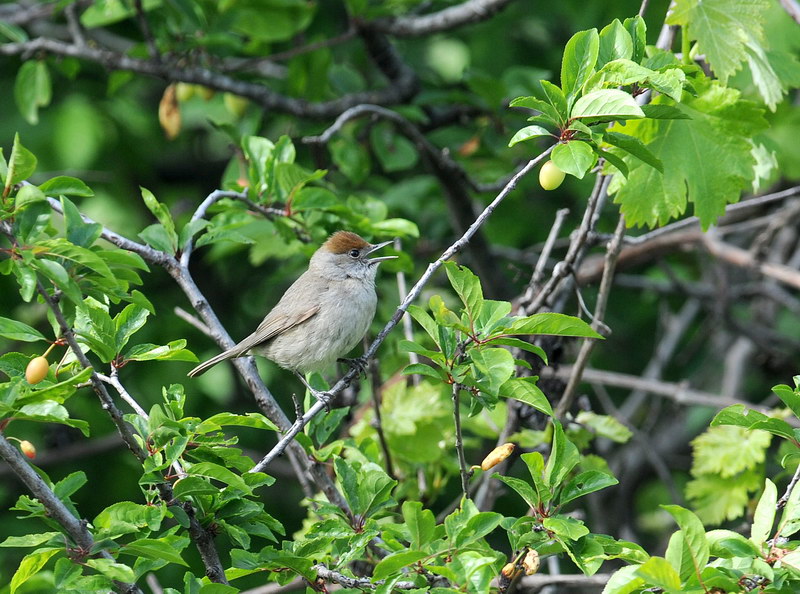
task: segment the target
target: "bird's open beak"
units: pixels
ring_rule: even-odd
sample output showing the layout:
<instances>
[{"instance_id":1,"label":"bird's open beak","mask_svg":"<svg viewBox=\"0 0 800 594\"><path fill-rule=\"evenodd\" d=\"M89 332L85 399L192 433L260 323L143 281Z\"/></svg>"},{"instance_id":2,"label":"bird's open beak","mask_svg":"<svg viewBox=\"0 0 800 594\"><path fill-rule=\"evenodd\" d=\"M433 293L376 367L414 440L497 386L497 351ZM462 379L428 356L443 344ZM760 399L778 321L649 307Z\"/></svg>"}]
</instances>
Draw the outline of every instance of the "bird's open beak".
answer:
<instances>
[{"instance_id":1,"label":"bird's open beak","mask_svg":"<svg viewBox=\"0 0 800 594\"><path fill-rule=\"evenodd\" d=\"M372 245L366 253L365 255L369 255L378 250L384 247L393 243L393 239L382 243ZM393 259L397 258L398 256L391 255L393 256L386 256L375 258L369 258L368 261L371 264L376 264L382 261Z\"/></svg>"}]
</instances>

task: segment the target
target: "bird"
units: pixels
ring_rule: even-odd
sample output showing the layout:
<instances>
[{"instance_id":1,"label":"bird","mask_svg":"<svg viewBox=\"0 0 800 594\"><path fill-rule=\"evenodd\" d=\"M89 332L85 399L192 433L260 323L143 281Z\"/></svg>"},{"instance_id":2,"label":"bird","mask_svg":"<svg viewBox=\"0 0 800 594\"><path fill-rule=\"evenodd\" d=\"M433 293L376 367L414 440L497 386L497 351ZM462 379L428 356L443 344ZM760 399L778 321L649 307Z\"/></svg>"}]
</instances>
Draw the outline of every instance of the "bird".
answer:
<instances>
[{"instance_id":1,"label":"bird","mask_svg":"<svg viewBox=\"0 0 800 594\"><path fill-rule=\"evenodd\" d=\"M379 263L398 256L368 257L393 241L371 244L355 233L348 231L336 231L314 252L307 269L287 290L275 306L266 316L253 333L234 346L198 365L187 374L191 377L198 376L222 361L254 353L263 356L295 374L317 399L327 404L329 395L310 388L303 374L324 370L355 347L367 332L376 311L377 297L374 284ZM357 359L349 362L363 368L363 361Z\"/></svg>"}]
</instances>

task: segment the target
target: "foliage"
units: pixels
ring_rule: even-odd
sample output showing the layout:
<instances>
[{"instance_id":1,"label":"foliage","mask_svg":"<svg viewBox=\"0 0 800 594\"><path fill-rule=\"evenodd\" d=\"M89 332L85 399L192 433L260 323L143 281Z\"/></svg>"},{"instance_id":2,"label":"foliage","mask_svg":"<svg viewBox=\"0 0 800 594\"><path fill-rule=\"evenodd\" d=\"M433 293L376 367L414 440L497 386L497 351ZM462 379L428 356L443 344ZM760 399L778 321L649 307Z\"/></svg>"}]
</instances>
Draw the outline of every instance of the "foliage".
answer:
<instances>
[{"instance_id":1,"label":"foliage","mask_svg":"<svg viewBox=\"0 0 800 594\"><path fill-rule=\"evenodd\" d=\"M644 478L625 470L625 456L648 458L661 480L681 479L680 468L664 467L653 426L672 420L673 444L684 446L683 424L697 434L709 421L699 406L690 418L620 400L597 386L594 397L571 400L593 347L596 362L639 370L647 363L643 342L671 295L655 308L655 290L606 306L617 261L633 226L664 226L693 208L700 227L688 241L713 246L719 235L704 235L746 193L799 177L797 108L791 96L800 82L796 23L767 0L680 0L631 18L640 5L565 3L547 16L525 4L488 0L452 2L124 2L50 2L0 11L0 79L7 83L0 155L0 338L0 455L27 490L0 489L7 500L0 571L9 591L134 592L151 576L168 592L233 592L272 583L323 592L333 582L350 591L504 592L546 566L594 577L615 561L605 592L791 592L798 589L797 534L800 492L792 481L780 500L777 485L798 468L800 384L773 388L786 410L728 406L694 440L686 507L653 498L633 515L631 500ZM370 335L390 320L370 349L369 382L350 371L331 389L343 404L326 412L288 397L298 387L270 367L235 361L238 384L222 365L197 381L182 379L188 365L225 347L273 303L331 231L349 229L371 241L395 238L397 260L382 264L379 313ZM714 315L703 329L738 333L758 346L796 345L796 257L764 251L795 212L789 205L774 218L744 221L749 251L731 243L724 259L746 270L729 276L681 253L657 257L645 273L647 287L704 300ZM126 448L93 464L48 467L35 457L79 444L93 449L109 434ZM681 368L705 368L705 382L719 370L719 344L700 346L702 330L688 343ZM545 201L525 176L546 159L571 177ZM677 525L661 558L644 525L647 514L663 535ZM575 227L560 263L551 262L563 221ZM662 24L679 26L680 52L654 33ZM773 300L748 318L738 301L756 295ZM770 352L770 377L799 361ZM498 443L504 453L490 471L477 464ZM45 359L44 379L28 372L32 361ZM577 218L560 210L548 235L555 204L578 210ZM394 273L401 281L401 306L394 304ZM733 522L749 512L747 536ZM745 288L732 295L722 289L742 279ZM405 278L421 278L405 299ZM394 328L408 312L404 335Z\"/></svg>"}]
</instances>

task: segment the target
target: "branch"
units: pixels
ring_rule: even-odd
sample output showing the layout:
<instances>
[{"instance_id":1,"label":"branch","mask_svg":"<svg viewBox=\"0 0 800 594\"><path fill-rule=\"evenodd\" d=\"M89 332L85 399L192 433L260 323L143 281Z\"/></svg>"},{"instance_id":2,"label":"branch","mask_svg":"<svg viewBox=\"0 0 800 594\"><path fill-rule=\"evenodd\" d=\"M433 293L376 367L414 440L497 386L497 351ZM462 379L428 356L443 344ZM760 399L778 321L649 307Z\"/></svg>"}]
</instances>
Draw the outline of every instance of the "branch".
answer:
<instances>
[{"instance_id":1,"label":"branch","mask_svg":"<svg viewBox=\"0 0 800 594\"><path fill-rule=\"evenodd\" d=\"M414 302L435 272L450 258L463 249L478 230L501 203L515 188L519 180L534 168L552 152L552 146L531 161L511 179L495 198L481 213L460 239L447 248L437 260L428 265L426 270L398 307L390 320L379 333L363 356L365 360L372 358L387 336L401 320L410 304ZM316 402L301 418L297 419L290 429L276 446L260 461L254 466L253 471L263 471L269 463L283 452L292 440L312 418L326 408L322 402ZM356 369L350 369L333 387L329 392L332 398L343 390L355 379L357 373Z\"/></svg>"},{"instance_id":2,"label":"branch","mask_svg":"<svg viewBox=\"0 0 800 594\"><path fill-rule=\"evenodd\" d=\"M80 45L41 37L29 41L0 44L0 55L18 55L25 56L39 52L71 57L99 64L111 70L125 70L170 81L180 81L208 86L248 98L269 111L288 113L294 116L321 119L335 117L350 107L364 103L391 105L405 103L418 92L416 77L402 76L383 89L357 92L324 102L314 102L282 95L260 84L240 80L210 69L194 66L188 66L177 61L142 59L122 54L103 48L86 45Z\"/></svg>"},{"instance_id":3,"label":"branch","mask_svg":"<svg viewBox=\"0 0 800 594\"><path fill-rule=\"evenodd\" d=\"M712 255L736 266L753 269L764 275L796 288L800 288L800 273L794 268L783 264L772 262L758 262L751 252L716 239L710 233L703 236L704 244Z\"/></svg>"},{"instance_id":4,"label":"branch","mask_svg":"<svg viewBox=\"0 0 800 594\"><path fill-rule=\"evenodd\" d=\"M317 564L311 568L317 572L317 578L338 584L346 588L365 590L375 590L379 586L384 584L386 580L378 580L374 583L368 578L352 578L344 575L336 571L329 569L324 564ZM409 581L401 581L392 584L392 589L406 590L419 589L419 586Z\"/></svg>"},{"instance_id":5,"label":"branch","mask_svg":"<svg viewBox=\"0 0 800 594\"><path fill-rule=\"evenodd\" d=\"M462 386L456 382L452 386L452 398L454 413L455 437L455 445L458 457L462 492L463 498L469 498L469 476L464 451L462 436L460 405L460 393Z\"/></svg>"},{"instance_id":6,"label":"branch","mask_svg":"<svg viewBox=\"0 0 800 594\"><path fill-rule=\"evenodd\" d=\"M597 298L592 325L597 331L603 323L611 290L616 265L625 231L625 216L620 214L614 236L608 245L603 276ZM571 407L582 373L597 342L595 339L584 339L569 379L555 412L556 418L563 418Z\"/></svg>"},{"instance_id":7,"label":"branch","mask_svg":"<svg viewBox=\"0 0 800 594\"><path fill-rule=\"evenodd\" d=\"M87 556L95 544L94 538L88 530L86 521L75 517L40 476L25 460L17 449L0 433L0 455L32 494L40 501L47 511L48 516L60 524L72 540L82 551L82 557ZM142 594L140 590L136 585L115 581L116 586L125 592ZM114 557L104 549L98 553L104 558L114 561Z\"/></svg>"},{"instance_id":8,"label":"branch","mask_svg":"<svg viewBox=\"0 0 800 594\"><path fill-rule=\"evenodd\" d=\"M488 19L509 4L512 0L467 0L461 4L444 9L434 13L420 16L401 16L370 21L362 25L397 37L411 37L428 35L433 33L450 30L464 25L483 21Z\"/></svg>"},{"instance_id":9,"label":"branch","mask_svg":"<svg viewBox=\"0 0 800 594\"><path fill-rule=\"evenodd\" d=\"M651 379L642 378L638 376L610 371L587 368L582 375L583 381L614 387L639 390L671 400L682 405L695 405L720 409L728 406L740 404L762 412L769 412L769 408L738 399L734 397L706 392L689 388L687 382L674 383ZM568 380L572 372L572 366L563 366L551 373L544 373L543 376Z\"/></svg>"},{"instance_id":10,"label":"branch","mask_svg":"<svg viewBox=\"0 0 800 594\"><path fill-rule=\"evenodd\" d=\"M531 590L535 592L546 586L556 586L580 588L583 593L584 588L602 588L608 581L611 577L611 574L596 574L589 576L578 574L561 574L557 575L537 574L538 575L523 576L518 585L520 589Z\"/></svg>"}]
</instances>

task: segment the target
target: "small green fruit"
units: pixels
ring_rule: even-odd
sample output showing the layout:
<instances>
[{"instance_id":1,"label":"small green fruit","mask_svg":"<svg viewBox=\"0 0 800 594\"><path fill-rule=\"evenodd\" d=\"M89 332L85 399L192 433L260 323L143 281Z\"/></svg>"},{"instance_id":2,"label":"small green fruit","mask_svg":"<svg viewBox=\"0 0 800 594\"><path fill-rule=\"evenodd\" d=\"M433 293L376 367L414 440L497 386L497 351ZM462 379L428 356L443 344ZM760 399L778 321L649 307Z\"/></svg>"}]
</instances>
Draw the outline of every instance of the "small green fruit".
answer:
<instances>
[{"instance_id":1,"label":"small green fruit","mask_svg":"<svg viewBox=\"0 0 800 594\"><path fill-rule=\"evenodd\" d=\"M241 118L245 112L249 103L248 99L235 94L226 92L223 96L223 101L226 108L229 112L237 118Z\"/></svg>"},{"instance_id":2,"label":"small green fruit","mask_svg":"<svg viewBox=\"0 0 800 594\"><path fill-rule=\"evenodd\" d=\"M552 160L548 160L542 167L539 174L539 179L541 187L545 190L553 190L559 187L565 178L565 172L559 169Z\"/></svg>"},{"instance_id":3,"label":"small green fruit","mask_svg":"<svg viewBox=\"0 0 800 594\"><path fill-rule=\"evenodd\" d=\"M179 102L185 102L191 99L195 94L195 85L189 83L181 82L177 82L176 85L176 96Z\"/></svg>"}]
</instances>

